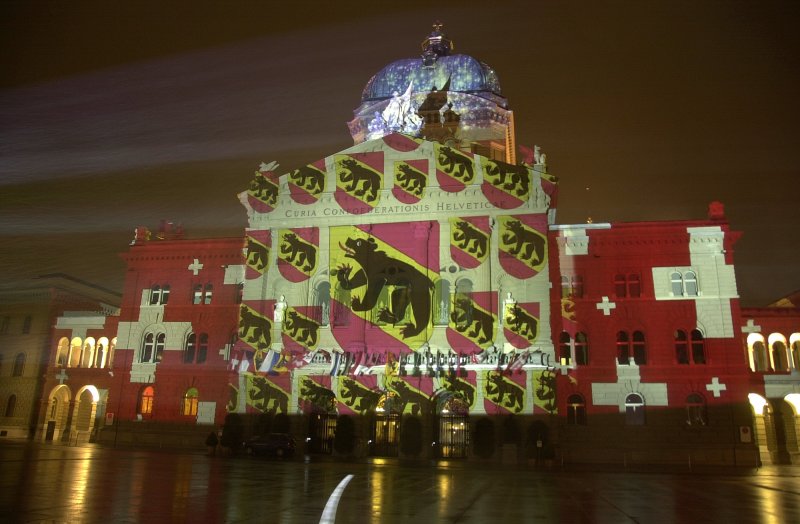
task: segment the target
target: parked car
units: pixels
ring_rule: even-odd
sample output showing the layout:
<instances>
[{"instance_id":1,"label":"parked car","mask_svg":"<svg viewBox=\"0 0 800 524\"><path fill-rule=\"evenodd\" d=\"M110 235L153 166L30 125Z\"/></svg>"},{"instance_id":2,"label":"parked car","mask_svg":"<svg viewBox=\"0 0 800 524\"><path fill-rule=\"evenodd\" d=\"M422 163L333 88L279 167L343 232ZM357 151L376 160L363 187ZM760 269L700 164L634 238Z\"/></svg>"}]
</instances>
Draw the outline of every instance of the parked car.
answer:
<instances>
[{"instance_id":1,"label":"parked car","mask_svg":"<svg viewBox=\"0 0 800 524\"><path fill-rule=\"evenodd\" d=\"M254 437L245 442L244 447L248 455L265 455L274 456L279 458L290 457L294 454L296 448L296 444L294 439L291 435L282 433L271 433L271 434Z\"/></svg>"}]
</instances>

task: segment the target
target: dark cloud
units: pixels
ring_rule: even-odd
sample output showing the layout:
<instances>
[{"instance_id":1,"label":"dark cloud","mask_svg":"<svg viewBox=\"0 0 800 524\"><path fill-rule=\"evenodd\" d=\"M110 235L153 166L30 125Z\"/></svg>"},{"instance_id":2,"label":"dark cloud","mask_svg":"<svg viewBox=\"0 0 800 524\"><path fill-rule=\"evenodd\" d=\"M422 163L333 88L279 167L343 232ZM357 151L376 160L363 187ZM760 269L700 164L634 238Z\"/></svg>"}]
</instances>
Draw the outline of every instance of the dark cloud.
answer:
<instances>
[{"instance_id":1,"label":"dark cloud","mask_svg":"<svg viewBox=\"0 0 800 524\"><path fill-rule=\"evenodd\" d=\"M392 60L416 55L433 19L442 19L459 52L475 55L495 68L516 117L518 143L543 146L553 173L561 178L559 222L652 220L702 218L709 200L723 200L733 227L744 232L736 256L740 292L746 303L761 304L800 287L795 261L800 257L797 196L800 63L797 28L800 7L790 2L739 2L459 3L457 8L431 7L429 3L309 3L293 8L258 2L160 3L9 2L0 7L0 181L0 238L8 248L0 264L5 279L60 270L118 288L124 273L116 254L125 250L136 224L155 225L161 217L183 222L191 236L238 234L247 219L236 199L260 161L277 160L286 170L349 146L346 125L369 77Z\"/></svg>"}]
</instances>

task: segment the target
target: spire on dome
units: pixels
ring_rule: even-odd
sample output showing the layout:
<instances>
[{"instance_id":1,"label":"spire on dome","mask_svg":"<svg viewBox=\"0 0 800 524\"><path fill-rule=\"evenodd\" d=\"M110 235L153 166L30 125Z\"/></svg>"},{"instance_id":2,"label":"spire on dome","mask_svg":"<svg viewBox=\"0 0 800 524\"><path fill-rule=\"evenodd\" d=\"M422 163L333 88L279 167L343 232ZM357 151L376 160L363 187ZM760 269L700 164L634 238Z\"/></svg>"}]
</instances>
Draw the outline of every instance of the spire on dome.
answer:
<instances>
[{"instance_id":1,"label":"spire on dome","mask_svg":"<svg viewBox=\"0 0 800 524\"><path fill-rule=\"evenodd\" d=\"M442 22L436 21L433 25L433 30L421 44L423 65L425 67L432 67L435 63L437 58L450 55L454 48L454 44L442 30L443 26Z\"/></svg>"}]
</instances>

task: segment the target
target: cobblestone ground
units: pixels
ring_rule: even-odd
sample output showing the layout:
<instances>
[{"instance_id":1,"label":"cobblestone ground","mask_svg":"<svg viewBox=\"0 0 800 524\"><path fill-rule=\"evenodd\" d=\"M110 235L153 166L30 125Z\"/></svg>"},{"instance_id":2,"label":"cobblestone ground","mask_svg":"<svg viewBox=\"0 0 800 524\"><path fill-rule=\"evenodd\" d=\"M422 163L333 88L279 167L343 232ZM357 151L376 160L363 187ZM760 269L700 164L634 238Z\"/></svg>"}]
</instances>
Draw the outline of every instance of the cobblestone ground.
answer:
<instances>
[{"instance_id":1,"label":"cobblestone ground","mask_svg":"<svg viewBox=\"0 0 800 524\"><path fill-rule=\"evenodd\" d=\"M245 457L225 458L167 451L130 450L4 442L0 444L0 522L169 522L302 523L319 522L329 496L345 475L354 474L339 503L336 523L351 523L530 522L752 522L781 523L800 522L800 466L731 472L665 473L661 472L533 470L520 468L484 467L468 463L438 464L426 463L404 464L390 460L351 463L262 460Z\"/></svg>"}]
</instances>

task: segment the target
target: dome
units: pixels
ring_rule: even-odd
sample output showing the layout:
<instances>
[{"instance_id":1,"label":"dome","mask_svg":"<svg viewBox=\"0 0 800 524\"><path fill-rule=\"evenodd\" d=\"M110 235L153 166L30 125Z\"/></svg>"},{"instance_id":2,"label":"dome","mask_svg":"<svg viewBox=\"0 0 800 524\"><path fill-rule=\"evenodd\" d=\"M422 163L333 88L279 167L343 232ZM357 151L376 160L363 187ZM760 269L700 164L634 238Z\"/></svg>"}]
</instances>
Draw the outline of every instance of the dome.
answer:
<instances>
[{"instance_id":1,"label":"dome","mask_svg":"<svg viewBox=\"0 0 800 524\"><path fill-rule=\"evenodd\" d=\"M486 64L468 55L457 54L437 57L432 65L425 65L423 58L402 59L391 63L371 78L362 92L362 102L387 99L398 93L405 92L411 82L413 92L429 92L435 89L440 90L450 81L446 91L478 94L484 92L502 96L501 88L495 71Z\"/></svg>"}]
</instances>

